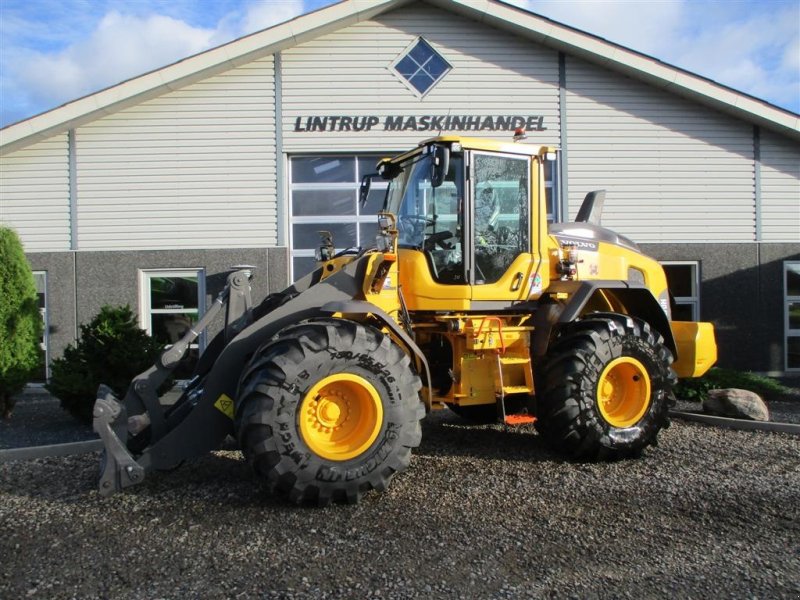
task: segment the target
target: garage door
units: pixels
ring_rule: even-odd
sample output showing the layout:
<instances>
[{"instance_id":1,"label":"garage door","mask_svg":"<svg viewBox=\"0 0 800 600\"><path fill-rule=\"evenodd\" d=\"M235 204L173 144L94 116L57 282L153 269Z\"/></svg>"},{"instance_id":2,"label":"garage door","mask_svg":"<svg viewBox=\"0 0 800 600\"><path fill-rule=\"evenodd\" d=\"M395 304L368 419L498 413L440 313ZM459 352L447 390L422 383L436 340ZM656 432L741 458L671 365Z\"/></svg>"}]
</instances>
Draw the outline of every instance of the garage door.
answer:
<instances>
[{"instance_id":1,"label":"garage door","mask_svg":"<svg viewBox=\"0 0 800 600\"><path fill-rule=\"evenodd\" d=\"M315 268L315 251L320 245L320 231L332 232L337 251L372 245L377 231L376 214L382 207L387 184L379 181L374 182L366 205L362 207L358 202L358 188L363 175L374 172L378 160L387 154L361 154L357 155L336 155L294 156L290 158L290 239L292 279L297 280Z\"/></svg>"}]
</instances>

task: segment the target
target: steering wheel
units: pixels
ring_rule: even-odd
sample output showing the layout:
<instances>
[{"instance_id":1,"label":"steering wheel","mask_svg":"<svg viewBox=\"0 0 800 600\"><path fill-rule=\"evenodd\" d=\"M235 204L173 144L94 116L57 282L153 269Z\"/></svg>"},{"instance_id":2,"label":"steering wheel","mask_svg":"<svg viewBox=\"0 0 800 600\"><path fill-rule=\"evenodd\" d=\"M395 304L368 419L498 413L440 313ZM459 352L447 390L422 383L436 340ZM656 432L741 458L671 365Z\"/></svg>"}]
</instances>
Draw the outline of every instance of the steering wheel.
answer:
<instances>
[{"instance_id":1,"label":"steering wheel","mask_svg":"<svg viewBox=\"0 0 800 600\"><path fill-rule=\"evenodd\" d=\"M448 230L442 230L444 231L437 232L426 238L424 244L424 249L427 251L433 251L437 245L445 250L453 250L453 245L445 241L453 237L453 233Z\"/></svg>"},{"instance_id":2,"label":"steering wheel","mask_svg":"<svg viewBox=\"0 0 800 600\"><path fill-rule=\"evenodd\" d=\"M423 215L408 214L400 216L400 221L405 221L411 224L415 227L421 227L425 228L433 225L435 221L433 218L427 217Z\"/></svg>"},{"instance_id":3,"label":"steering wheel","mask_svg":"<svg viewBox=\"0 0 800 600\"><path fill-rule=\"evenodd\" d=\"M400 216L398 222L398 229L401 234L401 240L405 240L412 243L416 246L421 246L423 242L424 232L427 227L433 226L434 220L430 218L420 215L409 214Z\"/></svg>"}]
</instances>

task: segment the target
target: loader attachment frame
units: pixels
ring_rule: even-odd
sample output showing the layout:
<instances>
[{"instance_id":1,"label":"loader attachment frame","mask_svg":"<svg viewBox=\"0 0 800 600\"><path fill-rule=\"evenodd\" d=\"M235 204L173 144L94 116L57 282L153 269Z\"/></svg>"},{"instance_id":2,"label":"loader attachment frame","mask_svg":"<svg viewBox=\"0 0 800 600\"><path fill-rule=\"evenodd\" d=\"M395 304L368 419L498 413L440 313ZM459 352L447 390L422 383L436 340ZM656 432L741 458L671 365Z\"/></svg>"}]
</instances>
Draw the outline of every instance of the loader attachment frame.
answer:
<instances>
[{"instance_id":1,"label":"loader attachment frame","mask_svg":"<svg viewBox=\"0 0 800 600\"><path fill-rule=\"evenodd\" d=\"M228 276L226 286L200 321L188 330L181 339L163 352L154 365L134 378L129 386L124 399L120 402L108 386L100 385L93 411L93 428L101 438L104 448L104 458L100 481L100 493L107 496L144 480L146 465L134 457L129 448L129 416L136 415L142 429L149 427L149 439L154 442L164 437L168 431L168 412L171 407L161 403L157 391L169 378L194 341L211 323L223 308L227 307L224 335L227 342L247 326L252 321L250 282L252 271L249 267L242 267ZM182 397L185 402L192 402Z\"/></svg>"}]
</instances>

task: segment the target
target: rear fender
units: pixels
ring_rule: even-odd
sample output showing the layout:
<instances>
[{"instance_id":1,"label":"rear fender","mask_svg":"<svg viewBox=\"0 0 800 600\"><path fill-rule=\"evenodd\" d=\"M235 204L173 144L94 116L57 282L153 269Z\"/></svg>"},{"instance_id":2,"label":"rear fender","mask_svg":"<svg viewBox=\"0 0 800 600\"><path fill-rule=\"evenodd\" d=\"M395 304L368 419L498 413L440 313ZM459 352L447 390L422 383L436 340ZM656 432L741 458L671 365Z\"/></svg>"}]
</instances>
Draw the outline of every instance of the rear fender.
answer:
<instances>
[{"instance_id":1,"label":"rear fender","mask_svg":"<svg viewBox=\"0 0 800 600\"><path fill-rule=\"evenodd\" d=\"M661 334L667 347L677 359L678 350L669 320L660 303L646 287L622 281L596 281L554 281L546 292L550 298L557 298L563 294L567 295L566 301L545 305L547 309L547 318L541 320L542 327L534 332L533 345L535 355L542 355L546 349L556 323L569 323L581 317L589 307L599 304L605 304L605 310L620 311L643 320Z\"/></svg>"}]
</instances>

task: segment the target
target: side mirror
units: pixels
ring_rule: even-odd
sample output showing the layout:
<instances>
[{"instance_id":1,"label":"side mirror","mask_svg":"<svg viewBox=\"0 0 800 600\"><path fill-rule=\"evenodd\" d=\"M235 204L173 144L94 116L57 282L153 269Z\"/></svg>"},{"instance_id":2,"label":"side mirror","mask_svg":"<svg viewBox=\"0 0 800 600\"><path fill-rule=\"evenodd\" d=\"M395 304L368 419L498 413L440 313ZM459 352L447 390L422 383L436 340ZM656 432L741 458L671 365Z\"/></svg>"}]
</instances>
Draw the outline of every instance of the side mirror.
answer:
<instances>
[{"instance_id":1,"label":"side mirror","mask_svg":"<svg viewBox=\"0 0 800 600\"><path fill-rule=\"evenodd\" d=\"M441 186L444 181L449 170L450 150L449 146L439 145L432 146L431 185L434 188Z\"/></svg>"},{"instance_id":2,"label":"side mirror","mask_svg":"<svg viewBox=\"0 0 800 600\"><path fill-rule=\"evenodd\" d=\"M379 175L376 173L364 175L361 181L359 189L359 202L361 207L365 206L367 201L368 196L371 188L371 184L372 178Z\"/></svg>"}]
</instances>

